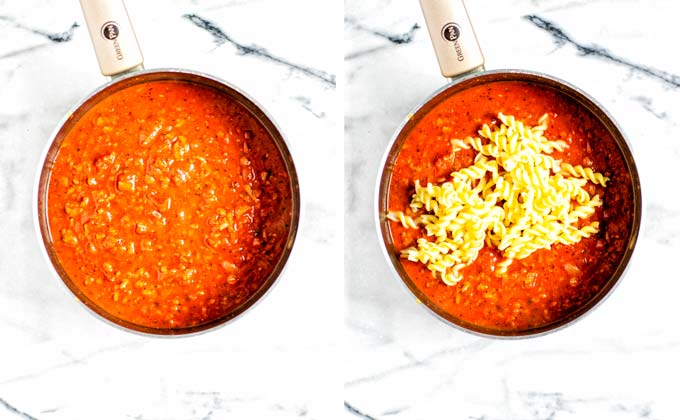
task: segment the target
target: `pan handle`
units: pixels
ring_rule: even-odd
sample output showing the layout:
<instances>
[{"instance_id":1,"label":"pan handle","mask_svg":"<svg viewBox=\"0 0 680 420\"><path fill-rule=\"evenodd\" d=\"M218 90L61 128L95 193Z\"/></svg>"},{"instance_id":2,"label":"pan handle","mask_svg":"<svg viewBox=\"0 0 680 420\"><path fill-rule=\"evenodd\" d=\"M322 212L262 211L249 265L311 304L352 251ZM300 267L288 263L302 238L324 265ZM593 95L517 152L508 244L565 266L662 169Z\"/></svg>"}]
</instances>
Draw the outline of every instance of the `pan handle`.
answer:
<instances>
[{"instance_id":1,"label":"pan handle","mask_svg":"<svg viewBox=\"0 0 680 420\"><path fill-rule=\"evenodd\" d=\"M452 78L477 70L484 70L484 59L464 4L462 0L419 0L443 77Z\"/></svg>"},{"instance_id":2,"label":"pan handle","mask_svg":"<svg viewBox=\"0 0 680 420\"><path fill-rule=\"evenodd\" d=\"M114 77L135 70L143 68L143 57L140 49L124 4L122 0L80 0L81 6L102 74Z\"/></svg>"}]
</instances>

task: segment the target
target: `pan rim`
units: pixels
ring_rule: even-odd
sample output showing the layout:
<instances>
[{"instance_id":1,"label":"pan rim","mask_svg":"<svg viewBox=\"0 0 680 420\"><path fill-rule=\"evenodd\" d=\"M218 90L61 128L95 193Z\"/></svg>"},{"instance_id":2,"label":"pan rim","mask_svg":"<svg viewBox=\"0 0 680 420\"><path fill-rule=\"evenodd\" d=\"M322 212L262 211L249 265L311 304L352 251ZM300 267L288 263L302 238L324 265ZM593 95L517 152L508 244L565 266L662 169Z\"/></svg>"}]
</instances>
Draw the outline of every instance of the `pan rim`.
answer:
<instances>
[{"instance_id":1,"label":"pan rim","mask_svg":"<svg viewBox=\"0 0 680 420\"><path fill-rule=\"evenodd\" d=\"M39 159L34 180L32 200L33 223L40 250L52 276L59 280L62 287L93 315L106 323L124 331L148 337L188 337L211 331L230 323L248 313L268 295L281 278L290 258L300 225L302 211L299 180L289 143L280 127L268 111L252 97L239 88L219 78L200 71L176 68L159 68L132 72L113 79L96 88L70 108L56 125L44 147ZM49 252L51 236L46 206L47 189L52 166L48 164L50 153L56 154L61 145L57 140L67 124L78 113L84 114L94 105L111 94L130 86L158 80L175 80L201 84L218 90L237 102L262 124L279 151L289 177L291 196L291 212L290 225L283 249L276 264L259 289L234 310L216 319L196 325L182 328L154 328L128 322L109 313L97 305L75 286L70 279L66 280L55 265L60 263L54 254ZM109 89L113 89L108 94L103 94Z\"/></svg>"},{"instance_id":2,"label":"pan rim","mask_svg":"<svg viewBox=\"0 0 680 420\"><path fill-rule=\"evenodd\" d=\"M403 287L433 316L448 325L462 331L487 338L504 339L518 339L538 337L563 329L588 315L605 300L610 296L630 267L634 249L641 230L643 209L640 177L632 153L630 144L621 127L607 110L591 96L577 87L559 78L539 72L519 69L500 69L469 74L453 80L451 84L443 85L410 111L401 122L386 145L380 164L375 185L373 217L382 253L386 260L393 277L398 278ZM481 327L454 317L440 309L423 293L413 283L400 265L399 259L390 249L388 224L384 216L387 210L385 203L389 192L389 182L392 170L389 166L398 156L401 144L396 144L405 137L404 132L412 126L435 105L449 96L474 86L496 82L503 80L511 80L538 84L556 90L574 100L600 121L611 134L622 155L631 179L634 198L634 215L626 248L616 269L600 291L588 301L563 318L548 324L524 330L503 330Z\"/></svg>"}]
</instances>

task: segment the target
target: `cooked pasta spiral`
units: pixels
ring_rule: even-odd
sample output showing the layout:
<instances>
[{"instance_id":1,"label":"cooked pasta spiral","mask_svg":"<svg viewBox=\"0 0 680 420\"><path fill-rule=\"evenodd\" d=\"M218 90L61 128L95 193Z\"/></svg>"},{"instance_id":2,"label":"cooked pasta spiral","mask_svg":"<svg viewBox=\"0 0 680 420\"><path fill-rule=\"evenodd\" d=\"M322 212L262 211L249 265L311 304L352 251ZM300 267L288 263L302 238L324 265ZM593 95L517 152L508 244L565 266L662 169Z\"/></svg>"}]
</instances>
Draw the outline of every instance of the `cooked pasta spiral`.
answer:
<instances>
[{"instance_id":1,"label":"cooked pasta spiral","mask_svg":"<svg viewBox=\"0 0 680 420\"><path fill-rule=\"evenodd\" d=\"M464 149L472 149L477 152L472 165L451 173L451 180L438 184L429 183L423 187L416 179L410 207L415 217L406 215L401 211L389 211L387 218L412 229L423 229L427 237L417 239L416 245L400 251L402 258L423 264L447 285L453 285L462 279L461 270L471 264L485 245L499 249L503 259L495 264L495 272L499 275L505 273L515 260L523 259L540 249L550 249L555 243L570 245L599 232L599 222L593 221L581 226L582 221L589 219L603 203L598 194L591 198L585 188L589 182L605 186L610 179L590 168L559 161L548 154L566 149L567 143L561 140L549 140L543 135L548 126L548 114L539 118L537 126L530 127L512 116L499 113L500 126L493 128L485 124L478 130L479 137L450 140L453 152Z\"/></svg>"},{"instance_id":2,"label":"cooked pasta spiral","mask_svg":"<svg viewBox=\"0 0 680 420\"><path fill-rule=\"evenodd\" d=\"M394 212L389 212L387 216L388 220L396 221L400 222L403 226L409 228L414 228L412 229L418 228L418 223L411 217L406 215L401 211L396 211Z\"/></svg>"},{"instance_id":3,"label":"cooked pasta spiral","mask_svg":"<svg viewBox=\"0 0 680 420\"><path fill-rule=\"evenodd\" d=\"M601 173L596 173L590 168L585 168L580 165L573 166L568 163L562 163L563 174L584 178L592 182L600 185L605 186L609 179L608 177L604 177Z\"/></svg>"}]
</instances>

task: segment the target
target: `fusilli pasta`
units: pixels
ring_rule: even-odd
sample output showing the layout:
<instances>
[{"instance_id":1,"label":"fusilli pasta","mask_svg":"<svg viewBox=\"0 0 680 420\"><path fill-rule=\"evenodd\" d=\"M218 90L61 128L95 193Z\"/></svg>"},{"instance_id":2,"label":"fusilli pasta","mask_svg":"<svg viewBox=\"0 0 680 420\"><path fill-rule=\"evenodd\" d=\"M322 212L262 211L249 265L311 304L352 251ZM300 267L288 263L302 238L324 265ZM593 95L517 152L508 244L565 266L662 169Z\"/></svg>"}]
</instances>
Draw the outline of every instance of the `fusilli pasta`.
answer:
<instances>
[{"instance_id":1,"label":"fusilli pasta","mask_svg":"<svg viewBox=\"0 0 680 420\"><path fill-rule=\"evenodd\" d=\"M400 211L390 211L387 218L412 229L424 229L427 237L418 239L416 245L402 250L401 257L424 265L447 285L453 285L462 279L461 270L473 262L485 245L497 248L504 259L495 265L495 272L499 275L507 271L514 260L525 258L540 249L549 249L556 243L567 245L575 243L598 232L600 222L594 221L581 227L577 226L579 221L590 218L603 203L598 194L591 198L585 187L590 182L605 186L610 179L586 167L562 162L548 155L554 151L563 151L567 146L567 142L549 140L543 135L547 128L548 116L544 114L538 121L539 125L531 127L511 116L499 113L500 126L493 128L486 124L478 131L479 137L450 140L453 151L471 148L477 152L473 164L451 174L451 180L437 185L429 183L423 187L417 179L410 206L416 217L409 216Z\"/></svg>"}]
</instances>

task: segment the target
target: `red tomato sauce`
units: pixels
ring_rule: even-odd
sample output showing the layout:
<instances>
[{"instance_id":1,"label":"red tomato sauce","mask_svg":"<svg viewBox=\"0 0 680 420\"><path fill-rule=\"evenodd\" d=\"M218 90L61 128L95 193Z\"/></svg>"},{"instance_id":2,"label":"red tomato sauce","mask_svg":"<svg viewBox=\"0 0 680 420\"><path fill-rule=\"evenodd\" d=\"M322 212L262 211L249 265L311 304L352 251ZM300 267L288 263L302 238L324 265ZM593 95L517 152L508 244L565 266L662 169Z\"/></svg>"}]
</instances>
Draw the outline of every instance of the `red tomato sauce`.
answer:
<instances>
[{"instance_id":1,"label":"red tomato sauce","mask_svg":"<svg viewBox=\"0 0 680 420\"><path fill-rule=\"evenodd\" d=\"M575 101L553 90L528 83L507 81L490 83L470 88L445 99L420 120L406 138L397 157L389 187L388 204L390 210L403 210L407 215L416 216L409 207L416 179L423 185L448 181L451 172L472 165L476 151L462 150L452 154L450 140L478 136L477 132L483 124L500 124L496 117L499 112L513 116L529 125L538 125L538 119L545 113L549 114L548 128L545 134L548 139L566 141L569 147L562 152L554 152L552 156L565 162L590 168L610 178L606 188L588 183L589 193L600 195L604 203L584 224L597 220L600 224L600 232L573 245L556 244L550 249L539 250L523 260L515 260L506 273L500 276L494 274L494 265L504 259L499 251L485 246L472 264L462 270L463 280L452 286L446 285L422 264L400 259L402 265L415 285L439 308L457 318L475 325L495 330L516 330L541 327L563 319L594 296L617 267L630 236L633 216L633 194L632 183L617 145L604 126ZM426 237L426 230L406 229L398 222L389 222L390 230L397 251L414 245L418 237Z\"/></svg>"},{"instance_id":2,"label":"red tomato sauce","mask_svg":"<svg viewBox=\"0 0 680 420\"><path fill-rule=\"evenodd\" d=\"M180 81L156 81L136 85L114 93L97 104L80 119L63 141L52 170L48 189L48 217L54 248L60 264L74 284L91 300L109 314L134 324L154 328L179 328L197 325L220 318L241 305L261 287L282 255L292 221L292 193L289 178L281 154L268 132L244 107L215 89Z\"/></svg>"}]
</instances>

